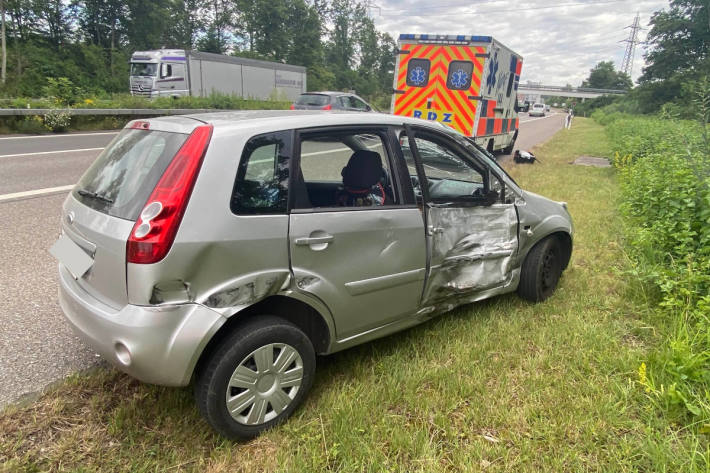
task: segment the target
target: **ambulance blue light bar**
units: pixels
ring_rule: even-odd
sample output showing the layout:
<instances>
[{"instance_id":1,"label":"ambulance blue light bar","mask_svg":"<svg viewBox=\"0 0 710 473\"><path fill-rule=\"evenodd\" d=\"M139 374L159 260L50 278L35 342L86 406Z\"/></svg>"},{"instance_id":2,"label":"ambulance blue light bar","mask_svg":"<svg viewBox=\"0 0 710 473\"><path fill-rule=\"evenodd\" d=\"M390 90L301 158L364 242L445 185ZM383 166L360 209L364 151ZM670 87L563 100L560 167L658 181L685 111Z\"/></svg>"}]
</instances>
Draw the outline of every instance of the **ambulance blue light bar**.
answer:
<instances>
[{"instance_id":1,"label":"ambulance blue light bar","mask_svg":"<svg viewBox=\"0 0 710 473\"><path fill-rule=\"evenodd\" d=\"M399 40L415 40L423 43L446 44L459 44L480 43L488 43L492 42L492 36L484 36L474 35L470 36L464 35L444 35L422 34L400 34Z\"/></svg>"}]
</instances>

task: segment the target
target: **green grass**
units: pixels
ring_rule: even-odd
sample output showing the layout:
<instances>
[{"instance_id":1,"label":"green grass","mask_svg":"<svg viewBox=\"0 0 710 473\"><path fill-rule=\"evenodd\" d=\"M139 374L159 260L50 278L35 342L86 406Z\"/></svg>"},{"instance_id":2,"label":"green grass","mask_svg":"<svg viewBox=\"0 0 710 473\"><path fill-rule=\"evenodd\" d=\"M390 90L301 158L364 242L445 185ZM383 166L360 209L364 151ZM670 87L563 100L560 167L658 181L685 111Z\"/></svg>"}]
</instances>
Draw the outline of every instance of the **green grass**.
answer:
<instances>
[{"instance_id":1,"label":"green grass","mask_svg":"<svg viewBox=\"0 0 710 473\"><path fill-rule=\"evenodd\" d=\"M288 423L250 442L239 444L220 439L198 415L190 390L146 386L112 370L102 368L90 374L76 375L28 405L8 408L0 417L0 470L19 471L291 471L456 472L461 471L512 472L633 471L654 472L707 471L707 456L692 453L707 451L705 444L652 409L639 382L638 368L659 335L647 324L643 307L623 273L628 267L623 251L614 170L569 165L579 155L609 156L610 152L603 129L590 120L576 118L572 130L560 132L550 142L534 150L542 163L507 166L518 182L527 189L568 203L576 225L573 259L553 297L541 304L528 304L513 294L462 307L417 328L319 360L318 374L311 395Z\"/></svg>"}]
</instances>

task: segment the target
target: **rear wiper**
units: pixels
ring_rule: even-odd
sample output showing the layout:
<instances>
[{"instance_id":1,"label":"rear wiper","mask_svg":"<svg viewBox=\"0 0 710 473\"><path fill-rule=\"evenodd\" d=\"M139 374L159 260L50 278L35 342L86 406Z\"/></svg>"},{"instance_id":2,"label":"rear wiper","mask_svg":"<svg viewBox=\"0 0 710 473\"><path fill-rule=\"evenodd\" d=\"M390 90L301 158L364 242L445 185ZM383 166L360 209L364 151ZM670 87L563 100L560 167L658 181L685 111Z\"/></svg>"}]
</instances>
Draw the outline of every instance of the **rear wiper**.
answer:
<instances>
[{"instance_id":1,"label":"rear wiper","mask_svg":"<svg viewBox=\"0 0 710 473\"><path fill-rule=\"evenodd\" d=\"M83 189L79 189L77 192L79 195L92 198L107 203L111 203L115 202L113 200L98 193L90 191Z\"/></svg>"}]
</instances>

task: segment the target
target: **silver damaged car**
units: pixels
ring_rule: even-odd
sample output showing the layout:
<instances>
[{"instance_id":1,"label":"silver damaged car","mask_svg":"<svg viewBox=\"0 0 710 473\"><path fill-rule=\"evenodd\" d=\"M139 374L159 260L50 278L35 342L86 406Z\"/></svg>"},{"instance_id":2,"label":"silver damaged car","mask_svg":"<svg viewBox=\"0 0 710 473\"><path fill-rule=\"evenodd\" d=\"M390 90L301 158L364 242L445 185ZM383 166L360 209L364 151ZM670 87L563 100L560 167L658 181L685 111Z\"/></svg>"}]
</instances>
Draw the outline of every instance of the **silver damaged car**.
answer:
<instances>
[{"instance_id":1,"label":"silver damaged car","mask_svg":"<svg viewBox=\"0 0 710 473\"><path fill-rule=\"evenodd\" d=\"M303 400L313 382L317 355L333 353L410 327L460 305L514 291L529 301L542 301L553 293L572 252L572 221L565 205L520 189L491 156L463 136L439 124L383 114L266 111L214 113L133 121L124 128L89 168L64 202L60 237L49 251L59 260L60 304L76 334L122 371L144 382L173 386L194 385L196 403L209 424L229 438L249 438L287 419Z\"/></svg>"}]
</instances>

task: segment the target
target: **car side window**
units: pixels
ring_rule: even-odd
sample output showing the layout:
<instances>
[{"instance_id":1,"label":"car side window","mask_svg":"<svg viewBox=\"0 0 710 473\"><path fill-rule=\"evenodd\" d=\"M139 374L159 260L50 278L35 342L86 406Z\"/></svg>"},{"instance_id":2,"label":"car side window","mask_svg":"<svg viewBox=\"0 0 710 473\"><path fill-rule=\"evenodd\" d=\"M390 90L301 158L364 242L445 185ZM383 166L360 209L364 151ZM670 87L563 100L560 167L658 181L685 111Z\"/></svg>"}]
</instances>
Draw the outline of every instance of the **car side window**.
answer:
<instances>
[{"instance_id":1,"label":"car side window","mask_svg":"<svg viewBox=\"0 0 710 473\"><path fill-rule=\"evenodd\" d=\"M347 96L341 96L337 98L338 104L339 104L341 108L346 109L350 108L350 104L349 99Z\"/></svg>"},{"instance_id":2,"label":"car side window","mask_svg":"<svg viewBox=\"0 0 710 473\"><path fill-rule=\"evenodd\" d=\"M346 131L328 132L305 134L301 137L299 170L294 171L294 191L300 198L295 199L294 207L298 209L344 207L377 207L395 205L399 203L393 184L391 162L385 132Z\"/></svg>"},{"instance_id":3,"label":"car side window","mask_svg":"<svg viewBox=\"0 0 710 473\"><path fill-rule=\"evenodd\" d=\"M421 161L429 199L435 202L460 201L465 201L473 203L490 204L493 196L488 190L487 182L489 174L484 166L477 167L464 157L463 151L445 141L427 135L419 136L415 135L414 141L418 155ZM403 133L400 140L415 191L418 197L422 196L422 184L419 179L407 136Z\"/></svg>"},{"instance_id":4,"label":"car side window","mask_svg":"<svg viewBox=\"0 0 710 473\"><path fill-rule=\"evenodd\" d=\"M232 211L237 214L271 214L286 213L287 206L289 171L289 156L292 138L290 132L280 132L261 135L251 138L244 147L233 190L230 206Z\"/></svg>"},{"instance_id":5,"label":"car side window","mask_svg":"<svg viewBox=\"0 0 710 473\"><path fill-rule=\"evenodd\" d=\"M368 107L366 103L358 98L353 96L354 97L350 97L351 104L352 108L354 108L361 111L367 111Z\"/></svg>"}]
</instances>

